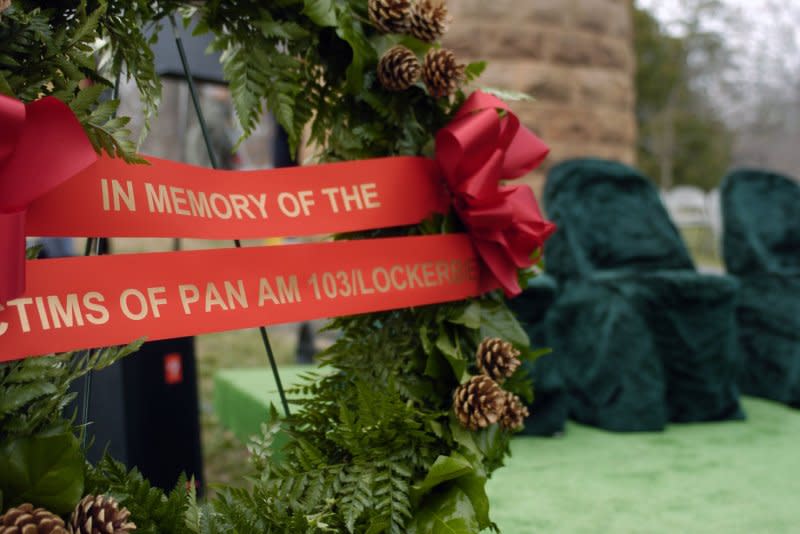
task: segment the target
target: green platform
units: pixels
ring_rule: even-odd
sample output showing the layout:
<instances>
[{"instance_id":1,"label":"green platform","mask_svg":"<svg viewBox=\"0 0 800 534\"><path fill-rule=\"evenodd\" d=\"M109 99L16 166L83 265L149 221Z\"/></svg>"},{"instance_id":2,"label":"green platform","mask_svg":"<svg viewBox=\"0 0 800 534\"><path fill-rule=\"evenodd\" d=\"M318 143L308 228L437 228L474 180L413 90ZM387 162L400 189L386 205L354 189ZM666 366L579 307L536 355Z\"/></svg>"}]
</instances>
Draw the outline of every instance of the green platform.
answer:
<instances>
[{"instance_id":1,"label":"green platform","mask_svg":"<svg viewBox=\"0 0 800 534\"><path fill-rule=\"evenodd\" d=\"M664 433L614 434L570 423L563 438L517 438L512 445L513 456L489 483L489 491L492 502L492 516L504 534L563 533L778 533L800 533L800 413L778 404L746 397L742 403L748 415L748 421L670 426ZM278 405L274 384L268 370L225 370L216 376L215 404L221 421L241 438L257 431L270 400ZM294 383L302 369L291 367L280 370L283 382Z\"/></svg>"}]
</instances>

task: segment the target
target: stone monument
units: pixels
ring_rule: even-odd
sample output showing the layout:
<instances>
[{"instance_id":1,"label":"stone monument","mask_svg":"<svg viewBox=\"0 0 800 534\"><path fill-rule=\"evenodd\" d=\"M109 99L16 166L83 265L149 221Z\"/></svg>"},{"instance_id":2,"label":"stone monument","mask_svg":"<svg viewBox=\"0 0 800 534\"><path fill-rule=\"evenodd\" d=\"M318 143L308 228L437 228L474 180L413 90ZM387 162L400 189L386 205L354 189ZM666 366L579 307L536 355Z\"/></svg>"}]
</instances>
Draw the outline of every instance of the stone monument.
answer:
<instances>
[{"instance_id":1,"label":"stone monument","mask_svg":"<svg viewBox=\"0 0 800 534\"><path fill-rule=\"evenodd\" d=\"M464 59L485 58L490 64L477 85L525 92L535 97L537 101L513 103L513 107L526 125L546 140L553 151L541 170L528 179L538 194L543 187L543 172L559 161L573 157L592 156L619 160L631 164L635 162L636 135L633 37L631 0L448 0L453 22L444 42Z\"/></svg>"}]
</instances>

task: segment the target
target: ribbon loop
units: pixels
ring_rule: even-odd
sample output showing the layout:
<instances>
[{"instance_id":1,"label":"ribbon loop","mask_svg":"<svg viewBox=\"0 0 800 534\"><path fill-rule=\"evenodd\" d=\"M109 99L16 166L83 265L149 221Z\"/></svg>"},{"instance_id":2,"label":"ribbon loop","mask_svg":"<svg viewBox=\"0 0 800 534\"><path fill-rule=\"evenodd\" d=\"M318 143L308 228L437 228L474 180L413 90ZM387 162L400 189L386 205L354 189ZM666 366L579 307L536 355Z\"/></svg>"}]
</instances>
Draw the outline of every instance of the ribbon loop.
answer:
<instances>
[{"instance_id":1,"label":"ribbon loop","mask_svg":"<svg viewBox=\"0 0 800 534\"><path fill-rule=\"evenodd\" d=\"M28 206L36 199L50 192L75 174L93 163L97 156L82 127L68 106L54 97L47 97L28 104L24 104L12 98L0 95L0 254L4 254L0 263L0 304L24 294L25 285L25 216ZM48 151L45 158L42 154L43 146Z\"/></svg>"},{"instance_id":2,"label":"ribbon loop","mask_svg":"<svg viewBox=\"0 0 800 534\"><path fill-rule=\"evenodd\" d=\"M489 94L478 91L470 96L456 114L452 122L436 134L436 157L449 188L455 199L455 208L467 228L473 243L485 267L482 283L484 291L501 287L508 296L517 296L521 291L517 278L517 269L532 266L531 256L555 230L555 226L543 218L530 188L524 185L502 186L503 181L519 178L537 167L548 155L549 149L539 138L521 125L519 120L506 103Z\"/></svg>"}]
</instances>

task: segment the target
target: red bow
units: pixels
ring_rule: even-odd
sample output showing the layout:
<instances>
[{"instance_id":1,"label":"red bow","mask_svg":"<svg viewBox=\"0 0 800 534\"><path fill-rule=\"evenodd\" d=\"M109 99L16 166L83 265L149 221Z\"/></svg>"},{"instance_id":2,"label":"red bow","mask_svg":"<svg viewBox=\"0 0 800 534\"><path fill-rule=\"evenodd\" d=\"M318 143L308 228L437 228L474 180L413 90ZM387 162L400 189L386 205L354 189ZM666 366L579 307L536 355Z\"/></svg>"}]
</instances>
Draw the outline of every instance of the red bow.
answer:
<instances>
[{"instance_id":1,"label":"red bow","mask_svg":"<svg viewBox=\"0 0 800 534\"><path fill-rule=\"evenodd\" d=\"M26 105L15 99L0 94L0 305L25 293L25 215L28 206L39 197L49 192L96 160L97 156L80 124L68 106L54 97L46 97Z\"/></svg>"},{"instance_id":2,"label":"red bow","mask_svg":"<svg viewBox=\"0 0 800 534\"><path fill-rule=\"evenodd\" d=\"M450 124L438 132L436 139L436 156L454 199L455 208L467 228L476 249L487 269L483 269L482 288L487 291L501 286L508 297L522 293L518 281L518 269L532 266L531 256L555 230L555 225L543 219L532 191L527 185L509 186L500 185L501 181L518 178L537 167L549 153L549 148L531 132L520 125L520 121L505 103L491 95L476 90L466 101Z\"/></svg>"}]
</instances>

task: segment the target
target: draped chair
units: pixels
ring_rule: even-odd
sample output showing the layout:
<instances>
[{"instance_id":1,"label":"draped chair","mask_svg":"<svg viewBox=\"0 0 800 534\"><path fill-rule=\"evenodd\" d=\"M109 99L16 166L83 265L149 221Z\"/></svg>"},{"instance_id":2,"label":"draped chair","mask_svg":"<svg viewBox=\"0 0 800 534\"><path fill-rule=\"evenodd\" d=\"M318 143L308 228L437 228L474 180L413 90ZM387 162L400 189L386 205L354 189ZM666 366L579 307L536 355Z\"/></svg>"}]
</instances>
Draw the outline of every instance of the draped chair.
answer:
<instances>
[{"instance_id":1,"label":"draped chair","mask_svg":"<svg viewBox=\"0 0 800 534\"><path fill-rule=\"evenodd\" d=\"M732 277L698 274L683 241L649 180L625 164L596 159L577 159L560 164L550 171L543 198L548 217L558 225L558 231L549 239L545 251L546 271L558 281L559 293L545 320L548 343L553 347L559 371L569 397L571 417L581 422L614 431L660 430L668 421L687 422L743 418L737 383L740 362L735 346L734 307L738 284Z\"/></svg>"},{"instance_id":2,"label":"draped chair","mask_svg":"<svg viewBox=\"0 0 800 534\"><path fill-rule=\"evenodd\" d=\"M800 409L800 184L786 176L762 170L739 170L728 175L723 183L721 194L724 224L723 253L728 272L738 278L742 285L736 312L739 333L738 344L744 360L740 384L744 393L775 400Z\"/></svg>"}]
</instances>

